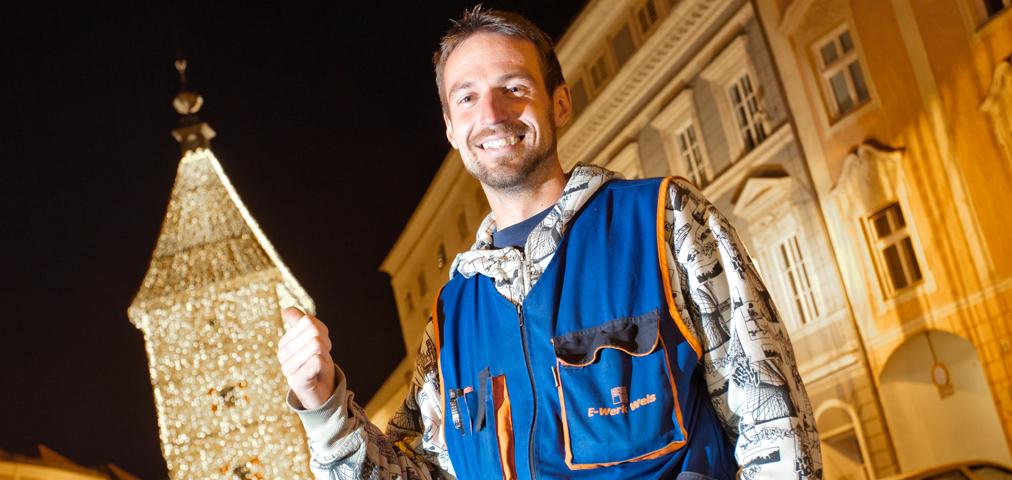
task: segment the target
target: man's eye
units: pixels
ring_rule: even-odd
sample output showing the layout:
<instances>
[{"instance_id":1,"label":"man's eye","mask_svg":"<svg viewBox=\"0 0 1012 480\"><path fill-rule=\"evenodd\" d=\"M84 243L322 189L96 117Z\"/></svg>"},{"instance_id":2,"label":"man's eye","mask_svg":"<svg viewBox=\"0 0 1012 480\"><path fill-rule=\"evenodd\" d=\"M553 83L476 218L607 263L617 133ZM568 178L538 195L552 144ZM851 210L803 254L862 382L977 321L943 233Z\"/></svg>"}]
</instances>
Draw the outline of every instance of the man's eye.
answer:
<instances>
[{"instance_id":1,"label":"man's eye","mask_svg":"<svg viewBox=\"0 0 1012 480\"><path fill-rule=\"evenodd\" d=\"M467 96L461 97L460 102L461 103L467 103L473 100L473 97L469 95Z\"/></svg>"},{"instance_id":2,"label":"man's eye","mask_svg":"<svg viewBox=\"0 0 1012 480\"><path fill-rule=\"evenodd\" d=\"M508 87L508 91L515 93L518 93L522 91L522 88L518 86L510 86L512 87Z\"/></svg>"}]
</instances>

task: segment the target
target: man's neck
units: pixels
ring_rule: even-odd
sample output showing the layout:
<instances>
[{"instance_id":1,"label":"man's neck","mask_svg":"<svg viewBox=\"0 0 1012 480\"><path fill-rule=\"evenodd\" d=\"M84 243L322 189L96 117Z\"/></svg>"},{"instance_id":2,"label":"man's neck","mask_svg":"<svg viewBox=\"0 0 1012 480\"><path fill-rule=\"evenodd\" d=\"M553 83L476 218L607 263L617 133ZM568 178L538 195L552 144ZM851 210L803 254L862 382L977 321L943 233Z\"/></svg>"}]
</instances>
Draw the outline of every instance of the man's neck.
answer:
<instances>
[{"instance_id":1,"label":"man's neck","mask_svg":"<svg viewBox=\"0 0 1012 480\"><path fill-rule=\"evenodd\" d=\"M491 189L483 185L490 205L495 216L497 229L503 229L521 222L541 212L558 202L564 190L567 180L559 162L555 162L544 178L522 189L512 190L504 192Z\"/></svg>"}]
</instances>

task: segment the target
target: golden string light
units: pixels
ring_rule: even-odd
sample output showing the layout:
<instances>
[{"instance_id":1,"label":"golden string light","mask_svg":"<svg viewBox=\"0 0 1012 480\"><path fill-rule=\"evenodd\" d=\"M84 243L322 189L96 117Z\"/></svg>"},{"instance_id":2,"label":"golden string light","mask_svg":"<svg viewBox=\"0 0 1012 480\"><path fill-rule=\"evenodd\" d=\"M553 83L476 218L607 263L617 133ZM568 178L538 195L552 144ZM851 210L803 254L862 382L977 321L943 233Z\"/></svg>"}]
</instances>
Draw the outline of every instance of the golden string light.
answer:
<instances>
[{"instance_id":1,"label":"golden string light","mask_svg":"<svg viewBox=\"0 0 1012 480\"><path fill-rule=\"evenodd\" d=\"M131 322L144 333L164 455L172 480L190 479L255 480L312 478L305 435L299 418L286 407L287 384L275 356L276 343L286 330L280 311L291 305L313 313L314 303L294 279L246 209L210 149L188 151L180 163L164 223L146 277L128 312Z\"/></svg>"}]
</instances>

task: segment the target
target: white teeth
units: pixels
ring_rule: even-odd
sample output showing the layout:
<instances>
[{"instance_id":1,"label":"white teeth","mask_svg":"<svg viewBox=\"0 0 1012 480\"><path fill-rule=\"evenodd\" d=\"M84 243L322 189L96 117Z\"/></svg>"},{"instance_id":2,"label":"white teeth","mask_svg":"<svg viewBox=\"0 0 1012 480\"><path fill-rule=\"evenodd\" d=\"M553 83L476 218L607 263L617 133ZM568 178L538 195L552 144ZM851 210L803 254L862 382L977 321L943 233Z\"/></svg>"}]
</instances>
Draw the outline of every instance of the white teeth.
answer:
<instances>
[{"instance_id":1,"label":"white teeth","mask_svg":"<svg viewBox=\"0 0 1012 480\"><path fill-rule=\"evenodd\" d=\"M509 137L491 141L483 144L480 146L484 149L500 148L509 145L514 145L521 139L517 136Z\"/></svg>"}]
</instances>

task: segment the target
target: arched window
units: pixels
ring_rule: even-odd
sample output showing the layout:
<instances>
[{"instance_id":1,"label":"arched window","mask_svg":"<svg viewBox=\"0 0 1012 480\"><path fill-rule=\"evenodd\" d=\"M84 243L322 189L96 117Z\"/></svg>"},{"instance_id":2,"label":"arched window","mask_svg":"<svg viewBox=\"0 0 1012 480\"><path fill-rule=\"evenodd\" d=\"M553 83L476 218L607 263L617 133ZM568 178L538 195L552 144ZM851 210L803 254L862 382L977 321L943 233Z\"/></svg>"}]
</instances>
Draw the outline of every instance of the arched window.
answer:
<instances>
[{"instance_id":1,"label":"arched window","mask_svg":"<svg viewBox=\"0 0 1012 480\"><path fill-rule=\"evenodd\" d=\"M822 404L816 412L817 427L820 433L824 469L823 480L871 480L875 477L868 461L869 455L860 423L852 407L836 399L832 399Z\"/></svg>"}]
</instances>

